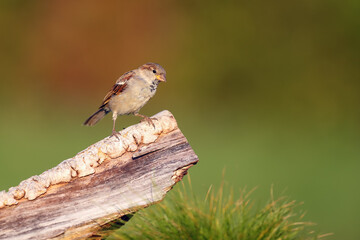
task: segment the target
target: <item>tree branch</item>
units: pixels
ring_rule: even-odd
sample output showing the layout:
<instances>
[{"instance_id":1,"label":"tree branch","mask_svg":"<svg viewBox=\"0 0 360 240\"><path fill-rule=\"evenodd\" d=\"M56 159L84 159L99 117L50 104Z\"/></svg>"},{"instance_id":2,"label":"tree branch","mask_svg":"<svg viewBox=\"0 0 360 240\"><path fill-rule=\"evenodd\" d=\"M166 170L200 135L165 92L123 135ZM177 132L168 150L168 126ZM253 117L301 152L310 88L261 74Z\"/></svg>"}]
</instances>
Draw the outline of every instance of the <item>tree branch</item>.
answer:
<instances>
[{"instance_id":1,"label":"tree branch","mask_svg":"<svg viewBox=\"0 0 360 240\"><path fill-rule=\"evenodd\" d=\"M188 168L197 163L198 159L184 136L178 128L176 121L170 112L163 111L154 116L155 128L144 122L129 127L123 130L119 139L115 137L108 137L92 145L72 158L64 161L57 166L41 174L22 181L19 186L10 188L8 192L0 191L0 235L0 239L42 239L57 238L82 239L92 235L92 233L108 222L162 200L167 192L187 173Z\"/></svg>"}]
</instances>

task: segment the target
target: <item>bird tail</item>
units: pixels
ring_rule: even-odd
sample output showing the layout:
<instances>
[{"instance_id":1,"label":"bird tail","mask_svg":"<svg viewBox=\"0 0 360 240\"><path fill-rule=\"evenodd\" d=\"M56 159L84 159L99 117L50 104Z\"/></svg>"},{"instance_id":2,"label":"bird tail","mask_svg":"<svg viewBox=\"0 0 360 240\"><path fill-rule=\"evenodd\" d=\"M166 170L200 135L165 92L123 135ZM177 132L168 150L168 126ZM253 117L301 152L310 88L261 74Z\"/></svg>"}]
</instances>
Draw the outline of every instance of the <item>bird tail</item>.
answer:
<instances>
[{"instance_id":1,"label":"bird tail","mask_svg":"<svg viewBox=\"0 0 360 240\"><path fill-rule=\"evenodd\" d=\"M84 123L84 125L88 126L92 126L94 125L102 119L106 114L110 112L109 110L104 108L100 108L100 109L88 118Z\"/></svg>"}]
</instances>

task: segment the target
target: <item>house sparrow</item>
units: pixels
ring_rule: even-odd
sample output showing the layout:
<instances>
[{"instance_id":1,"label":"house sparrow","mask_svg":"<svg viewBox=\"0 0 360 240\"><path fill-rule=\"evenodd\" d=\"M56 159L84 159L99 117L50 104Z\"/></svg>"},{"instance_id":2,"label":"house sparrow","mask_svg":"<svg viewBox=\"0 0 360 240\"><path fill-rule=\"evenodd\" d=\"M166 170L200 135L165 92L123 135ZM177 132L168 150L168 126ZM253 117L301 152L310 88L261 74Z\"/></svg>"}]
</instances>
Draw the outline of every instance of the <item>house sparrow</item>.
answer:
<instances>
[{"instance_id":1,"label":"house sparrow","mask_svg":"<svg viewBox=\"0 0 360 240\"><path fill-rule=\"evenodd\" d=\"M155 63L147 63L134 70L125 73L118 79L113 87L106 95L98 111L89 117L84 123L84 125L91 126L95 125L99 121L107 114L111 111L112 113L113 125L112 136L116 136L119 134L115 129L115 123L118 115L126 115L133 114L142 118L155 127L152 119L144 115L139 114L139 110L148 102L150 98L154 96L159 82L166 82L166 73L163 67Z\"/></svg>"}]
</instances>

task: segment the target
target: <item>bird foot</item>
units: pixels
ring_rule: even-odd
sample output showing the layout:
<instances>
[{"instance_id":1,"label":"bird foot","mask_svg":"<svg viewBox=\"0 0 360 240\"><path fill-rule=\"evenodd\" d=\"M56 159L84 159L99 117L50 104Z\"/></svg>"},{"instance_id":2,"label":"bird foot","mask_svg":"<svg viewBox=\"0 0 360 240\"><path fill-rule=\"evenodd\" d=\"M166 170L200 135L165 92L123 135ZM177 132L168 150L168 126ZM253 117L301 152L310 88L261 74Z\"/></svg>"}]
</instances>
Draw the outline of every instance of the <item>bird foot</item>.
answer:
<instances>
[{"instance_id":1,"label":"bird foot","mask_svg":"<svg viewBox=\"0 0 360 240\"><path fill-rule=\"evenodd\" d=\"M119 141L120 139L121 134L115 130L113 128L112 134L109 136L111 137L113 136L116 137Z\"/></svg>"},{"instance_id":2,"label":"bird foot","mask_svg":"<svg viewBox=\"0 0 360 240\"><path fill-rule=\"evenodd\" d=\"M152 118L145 116L144 117L141 121L142 122L146 121L148 124L153 126L155 130L155 125L153 121L154 120L158 120L156 118Z\"/></svg>"}]
</instances>

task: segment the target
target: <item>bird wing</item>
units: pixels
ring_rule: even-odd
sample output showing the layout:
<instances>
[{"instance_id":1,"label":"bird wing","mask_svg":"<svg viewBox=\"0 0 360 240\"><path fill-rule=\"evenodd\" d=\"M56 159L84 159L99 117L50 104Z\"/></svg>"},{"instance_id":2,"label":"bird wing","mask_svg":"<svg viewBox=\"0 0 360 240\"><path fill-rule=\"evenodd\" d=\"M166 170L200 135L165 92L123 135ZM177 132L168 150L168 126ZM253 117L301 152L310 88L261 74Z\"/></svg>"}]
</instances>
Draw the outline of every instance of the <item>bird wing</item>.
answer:
<instances>
[{"instance_id":1,"label":"bird wing","mask_svg":"<svg viewBox=\"0 0 360 240\"><path fill-rule=\"evenodd\" d=\"M110 100L112 96L121 94L121 92L123 92L127 86L127 83L129 79L135 75L135 72L133 71L129 71L121 76L116 82L115 84L106 95L104 98L102 105L101 104L100 108L103 108Z\"/></svg>"}]
</instances>

